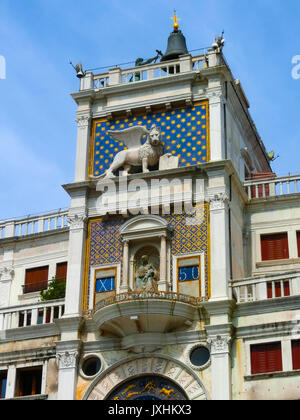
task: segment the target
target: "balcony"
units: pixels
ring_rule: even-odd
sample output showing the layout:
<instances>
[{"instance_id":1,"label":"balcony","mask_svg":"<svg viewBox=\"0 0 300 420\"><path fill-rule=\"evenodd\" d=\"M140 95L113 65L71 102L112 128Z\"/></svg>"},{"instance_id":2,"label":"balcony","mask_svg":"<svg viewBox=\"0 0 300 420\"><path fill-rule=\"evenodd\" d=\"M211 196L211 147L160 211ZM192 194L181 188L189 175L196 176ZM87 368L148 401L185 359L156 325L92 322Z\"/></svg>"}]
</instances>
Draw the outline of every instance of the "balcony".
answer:
<instances>
[{"instance_id":1,"label":"balcony","mask_svg":"<svg viewBox=\"0 0 300 420\"><path fill-rule=\"evenodd\" d=\"M294 175L294 176L267 178L269 179L256 179L247 181L243 184L250 200L259 198L262 199L269 197L278 197L286 195L296 194L300 193L300 175Z\"/></svg>"},{"instance_id":2,"label":"balcony","mask_svg":"<svg viewBox=\"0 0 300 420\"><path fill-rule=\"evenodd\" d=\"M0 309L0 332L15 329L50 324L54 323L54 319L60 319L64 313L64 309L65 299L47 302L45 302L34 304L30 304Z\"/></svg>"},{"instance_id":3,"label":"balcony","mask_svg":"<svg viewBox=\"0 0 300 420\"><path fill-rule=\"evenodd\" d=\"M193 322L203 320L202 307L202 303L207 299L193 297L170 292L129 292L114 296L99 302L90 315L97 327L104 335L106 334L121 338L132 336L136 334L173 332L190 327Z\"/></svg>"},{"instance_id":4,"label":"balcony","mask_svg":"<svg viewBox=\"0 0 300 420\"><path fill-rule=\"evenodd\" d=\"M232 281L232 286L233 294L238 304L261 301L270 299L274 300L275 299L300 295L300 272L295 270L294 272L278 274L273 274L239 280Z\"/></svg>"},{"instance_id":5,"label":"balcony","mask_svg":"<svg viewBox=\"0 0 300 420\"><path fill-rule=\"evenodd\" d=\"M57 211L38 215L34 216L29 216L25 218L12 219L4 221L0 221L0 239L5 239L15 237L22 237L30 235L49 232L68 227L68 222L67 217L68 213L68 209L63 209Z\"/></svg>"}]
</instances>

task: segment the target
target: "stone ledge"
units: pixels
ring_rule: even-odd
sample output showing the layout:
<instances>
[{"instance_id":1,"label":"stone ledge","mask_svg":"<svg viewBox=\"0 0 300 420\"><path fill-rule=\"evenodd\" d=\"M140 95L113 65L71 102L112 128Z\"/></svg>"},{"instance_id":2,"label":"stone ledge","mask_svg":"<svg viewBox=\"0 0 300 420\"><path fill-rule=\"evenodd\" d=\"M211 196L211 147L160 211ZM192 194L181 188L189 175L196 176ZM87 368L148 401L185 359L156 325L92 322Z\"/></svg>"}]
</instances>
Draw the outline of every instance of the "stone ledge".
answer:
<instances>
[{"instance_id":1,"label":"stone ledge","mask_svg":"<svg viewBox=\"0 0 300 420\"><path fill-rule=\"evenodd\" d=\"M265 380L270 379L283 377L287 377L300 376L300 370L296 370L294 371L276 372L264 374L260 374L250 375L244 376L244 380L248 382L252 381Z\"/></svg>"}]
</instances>

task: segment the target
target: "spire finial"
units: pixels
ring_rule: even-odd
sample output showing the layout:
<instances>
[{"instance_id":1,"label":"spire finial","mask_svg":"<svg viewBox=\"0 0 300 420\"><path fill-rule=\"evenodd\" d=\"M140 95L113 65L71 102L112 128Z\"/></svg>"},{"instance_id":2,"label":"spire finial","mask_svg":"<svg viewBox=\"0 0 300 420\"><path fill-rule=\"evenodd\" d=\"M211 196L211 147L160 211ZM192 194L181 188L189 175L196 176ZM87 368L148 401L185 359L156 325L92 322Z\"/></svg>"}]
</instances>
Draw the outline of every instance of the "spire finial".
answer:
<instances>
[{"instance_id":1,"label":"spire finial","mask_svg":"<svg viewBox=\"0 0 300 420\"><path fill-rule=\"evenodd\" d=\"M176 29L176 32L179 28L179 23L177 22L181 19L178 19L176 10L174 8L174 17L170 18L173 20L174 20L174 24L173 27L175 31Z\"/></svg>"}]
</instances>

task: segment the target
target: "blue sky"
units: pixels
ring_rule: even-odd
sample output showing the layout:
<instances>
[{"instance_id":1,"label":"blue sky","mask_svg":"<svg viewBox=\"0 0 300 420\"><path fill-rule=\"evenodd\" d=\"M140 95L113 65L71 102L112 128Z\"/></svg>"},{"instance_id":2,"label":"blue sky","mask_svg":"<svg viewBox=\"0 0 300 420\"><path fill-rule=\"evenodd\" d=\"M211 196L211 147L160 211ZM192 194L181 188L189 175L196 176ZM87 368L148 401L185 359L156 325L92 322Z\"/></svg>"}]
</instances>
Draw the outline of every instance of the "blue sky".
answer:
<instances>
[{"instance_id":1,"label":"blue sky","mask_svg":"<svg viewBox=\"0 0 300 420\"><path fill-rule=\"evenodd\" d=\"M268 151L273 150L281 156L272 166L280 176L290 173L300 173L300 120L299 115L300 93L300 81L292 78L292 57L300 54L299 30L300 0L151 0L90 0L86 2L75 0L0 0L0 55L6 58L6 80L0 80L0 193L1 200L0 219L36 213L68 206L70 200L60 185L73 181L76 143L75 104L69 94L78 90L78 82L69 63L69 58L74 62L81 60L87 69L131 61L139 57L149 58L153 56L156 49L166 50L168 36L172 29L171 16L175 7L181 19L180 23L190 50L210 46L215 35L225 29L226 45L224 52L235 77L240 79L251 104L250 111Z\"/></svg>"}]
</instances>

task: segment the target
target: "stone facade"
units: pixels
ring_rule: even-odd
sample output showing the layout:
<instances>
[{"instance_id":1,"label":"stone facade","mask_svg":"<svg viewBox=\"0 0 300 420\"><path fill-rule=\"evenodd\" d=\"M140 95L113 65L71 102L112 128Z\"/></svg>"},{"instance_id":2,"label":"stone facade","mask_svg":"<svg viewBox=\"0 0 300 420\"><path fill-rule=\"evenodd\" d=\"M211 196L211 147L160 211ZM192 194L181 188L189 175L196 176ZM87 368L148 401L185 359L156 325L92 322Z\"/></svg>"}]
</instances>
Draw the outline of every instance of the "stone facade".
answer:
<instances>
[{"instance_id":1,"label":"stone facade","mask_svg":"<svg viewBox=\"0 0 300 420\"><path fill-rule=\"evenodd\" d=\"M22 220L0 222L0 387L0 396L7 398L28 398L22 377L28 372L40 382L31 398L81 400L130 399L192 400L297 399L300 377L294 347L300 338L300 205L298 192L300 177L248 179L253 174L272 173L266 151L248 111L249 105L240 83L234 79L220 51L211 50L204 56L182 56L175 62L155 64L129 70L114 69L103 75L87 73L73 97L78 106L77 118L78 128L75 181L63 186L71 198L71 207L65 211ZM151 168L147 174L140 171L105 181L103 176L117 153L124 149L124 144L109 137L108 130L122 130L143 124L149 129L153 123L160 125L165 155L160 166ZM39 291L28 293L26 282L29 270L48 267L48 281L56 276L59 264L68 263L65 299L41 302ZM256 373L253 363L255 345L278 344L282 365L280 369ZM262 260L261 236L287 233L289 257L282 260ZM146 254L159 273L157 290L136 290L137 263Z\"/></svg>"}]
</instances>

